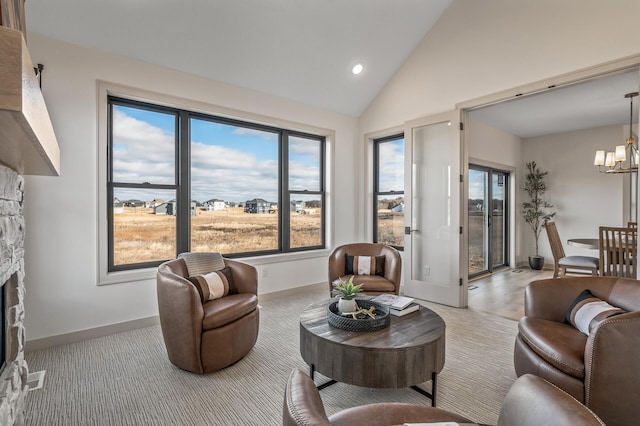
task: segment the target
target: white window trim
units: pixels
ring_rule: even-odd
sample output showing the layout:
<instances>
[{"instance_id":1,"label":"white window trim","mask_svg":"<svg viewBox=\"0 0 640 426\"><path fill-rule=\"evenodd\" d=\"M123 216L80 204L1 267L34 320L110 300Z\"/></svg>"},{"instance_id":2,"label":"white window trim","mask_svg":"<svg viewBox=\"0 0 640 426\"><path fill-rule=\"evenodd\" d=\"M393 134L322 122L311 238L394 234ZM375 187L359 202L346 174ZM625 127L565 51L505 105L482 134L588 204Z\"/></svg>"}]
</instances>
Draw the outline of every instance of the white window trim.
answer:
<instances>
[{"instance_id":1,"label":"white window trim","mask_svg":"<svg viewBox=\"0 0 640 426\"><path fill-rule=\"evenodd\" d=\"M150 280L156 277L157 267L132 270L108 272L108 230L106 192L107 194L107 163L108 95L208 114L313 134L325 137L325 203L326 207L325 226L325 243L327 248L323 249L252 257L240 259L252 265L272 264L314 258L326 258L329 254L334 240L334 152L335 130L310 125L205 103L144 90L105 81L97 80L96 84L97 94L97 173L97 250L98 257L97 268L97 286Z\"/></svg>"}]
</instances>

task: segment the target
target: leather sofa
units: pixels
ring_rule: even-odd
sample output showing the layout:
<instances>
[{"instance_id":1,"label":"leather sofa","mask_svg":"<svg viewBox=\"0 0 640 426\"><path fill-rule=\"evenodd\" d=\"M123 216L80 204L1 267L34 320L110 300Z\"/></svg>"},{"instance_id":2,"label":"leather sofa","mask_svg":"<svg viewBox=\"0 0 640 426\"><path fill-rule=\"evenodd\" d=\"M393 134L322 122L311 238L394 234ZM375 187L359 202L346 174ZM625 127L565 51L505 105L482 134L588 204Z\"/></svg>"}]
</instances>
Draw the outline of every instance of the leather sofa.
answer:
<instances>
[{"instance_id":1,"label":"leather sofa","mask_svg":"<svg viewBox=\"0 0 640 426\"><path fill-rule=\"evenodd\" d=\"M251 350L257 339L259 327L259 316L257 292L258 279L256 270L253 266L229 259L224 259L224 266L228 268L232 278L229 282L228 295L217 299L203 302L197 288L187 279L189 275L184 259L180 258L160 264L157 273L157 293L159 314L162 332L169 359L173 364L182 369L201 374L216 371L235 363Z\"/></svg>"},{"instance_id":2,"label":"leather sofa","mask_svg":"<svg viewBox=\"0 0 640 426\"><path fill-rule=\"evenodd\" d=\"M328 268L329 290L331 295L333 288L332 283L338 279L348 281L353 274L346 274L346 256L385 256L384 261L384 271L383 275L355 275L354 284L363 284L361 291L369 295L376 295L386 293L399 294L402 265L402 260L400 254L395 248L383 244L373 243L353 243L336 247L329 256L328 263Z\"/></svg>"},{"instance_id":3,"label":"leather sofa","mask_svg":"<svg viewBox=\"0 0 640 426\"><path fill-rule=\"evenodd\" d=\"M525 316L519 321L514 353L514 364L517 375L534 374L550 382L569 393L592 410L609 426L636 424L640 418L640 281L614 277L573 277L534 281L525 289ZM564 321L565 315L578 295L586 289L590 290L594 296L628 312L603 320L586 335Z\"/></svg>"},{"instance_id":4,"label":"leather sofa","mask_svg":"<svg viewBox=\"0 0 640 426\"><path fill-rule=\"evenodd\" d=\"M378 426L399 425L410 423L456 422L461 425L475 424L468 419L454 413L429 406L405 403L378 403L355 407L327 416L319 393L313 381L299 369L295 369L289 377L285 391L283 410L283 426L319 425L350 426L357 425ZM514 382L506 396L502 406L497 426L600 426L605 425L594 413L565 392L534 375L525 375Z\"/></svg>"}]
</instances>

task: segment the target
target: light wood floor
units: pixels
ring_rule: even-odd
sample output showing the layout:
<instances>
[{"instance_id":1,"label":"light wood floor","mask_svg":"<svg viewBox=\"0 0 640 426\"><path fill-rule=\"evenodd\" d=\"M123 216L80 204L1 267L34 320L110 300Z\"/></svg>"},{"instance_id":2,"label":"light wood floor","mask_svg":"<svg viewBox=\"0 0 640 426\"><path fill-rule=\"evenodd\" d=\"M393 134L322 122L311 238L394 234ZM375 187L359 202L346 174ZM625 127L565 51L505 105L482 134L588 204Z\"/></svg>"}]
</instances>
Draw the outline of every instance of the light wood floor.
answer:
<instances>
[{"instance_id":1,"label":"light wood floor","mask_svg":"<svg viewBox=\"0 0 640 426\"><path fill-rule=\"evenodd\" d=\"M493 274L475 279L469 282L468 303L469 309L486 312L517 321L524 315L524 290L531 281L539 279L552 278L554 272L550 270L537 271L524 267L494 272Z\"/></svg>"}]
</instances>

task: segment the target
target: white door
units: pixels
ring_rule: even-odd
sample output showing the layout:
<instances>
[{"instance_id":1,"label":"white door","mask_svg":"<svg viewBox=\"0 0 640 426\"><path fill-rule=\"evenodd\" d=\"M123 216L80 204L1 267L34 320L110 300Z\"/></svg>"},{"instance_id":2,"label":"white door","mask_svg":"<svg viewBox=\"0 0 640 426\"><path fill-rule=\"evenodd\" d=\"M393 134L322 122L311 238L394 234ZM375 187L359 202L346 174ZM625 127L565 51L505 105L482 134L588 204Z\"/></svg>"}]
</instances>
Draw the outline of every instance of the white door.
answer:
<instances>
[{"instance_id":1,"label":"white door","mask_svg":"<svg viewBox=\"0 0 640 426\"><path fill-rule=\"evenodd\" d=\"M466 270L463 266L467 256L462 254L463 193L464 169L460 124L460 110L407 122L405 128L405 224L404 293L408 296L456 307L466 306Z\"/></svg>"}]
</instances>

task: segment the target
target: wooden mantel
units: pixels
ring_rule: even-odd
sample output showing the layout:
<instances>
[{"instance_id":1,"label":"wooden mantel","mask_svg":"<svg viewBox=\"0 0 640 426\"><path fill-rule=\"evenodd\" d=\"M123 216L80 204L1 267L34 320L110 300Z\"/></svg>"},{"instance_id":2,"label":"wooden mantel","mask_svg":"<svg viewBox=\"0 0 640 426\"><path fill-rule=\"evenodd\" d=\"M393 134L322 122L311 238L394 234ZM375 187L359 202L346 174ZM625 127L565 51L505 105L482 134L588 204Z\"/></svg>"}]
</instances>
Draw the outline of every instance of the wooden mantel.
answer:
<instances>
[{"instance_id":1,"label":"wooden mantel","mask_svg":"<svg viewBox=\"0 0 640 426\"><path fill-rule=\"evenodd\" d=\"M0 162L24 175L39 175L58 176L60 172L60 151L51 122L22 33L18 30L0 26L0 98Z\"/></svg>"}]
</instances>

